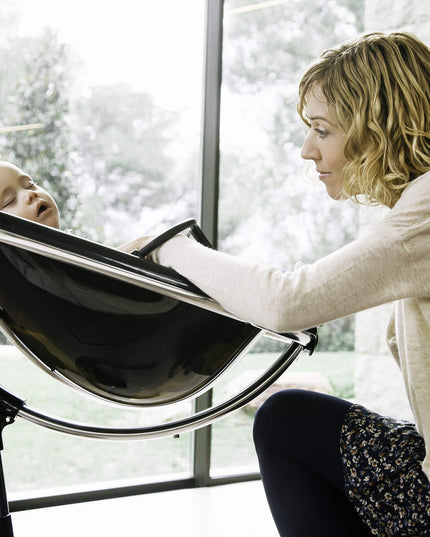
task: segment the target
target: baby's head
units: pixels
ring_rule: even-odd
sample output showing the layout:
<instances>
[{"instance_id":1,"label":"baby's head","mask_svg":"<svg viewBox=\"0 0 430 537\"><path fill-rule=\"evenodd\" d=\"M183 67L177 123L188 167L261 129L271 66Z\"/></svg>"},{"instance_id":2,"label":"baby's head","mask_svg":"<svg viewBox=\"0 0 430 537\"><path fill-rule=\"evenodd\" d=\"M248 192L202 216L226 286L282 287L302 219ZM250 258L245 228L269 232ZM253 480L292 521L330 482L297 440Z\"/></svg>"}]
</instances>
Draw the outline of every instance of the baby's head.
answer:
<instances>
[{"instance_id":1,"label":"baby's head","mask_svg":"<svg viewBox=\"0 0 430 537\"><path fill-rule=\"evenodd\" d=\"M0 161L0 211L24 218L29 220L55 228L59 228L60 218L58 207L49 193L34 183L30 176L12 164L4 161Z\"/></svg>"}]
</instances>

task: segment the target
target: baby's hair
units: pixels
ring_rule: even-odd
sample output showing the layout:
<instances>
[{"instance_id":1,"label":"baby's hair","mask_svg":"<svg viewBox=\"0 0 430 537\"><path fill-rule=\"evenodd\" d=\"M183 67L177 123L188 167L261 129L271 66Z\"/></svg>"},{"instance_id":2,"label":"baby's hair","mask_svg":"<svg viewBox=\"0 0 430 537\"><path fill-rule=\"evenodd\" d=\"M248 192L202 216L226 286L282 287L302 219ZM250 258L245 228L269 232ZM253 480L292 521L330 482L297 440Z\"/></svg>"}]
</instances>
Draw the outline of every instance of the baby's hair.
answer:
<instances>
[{"instance_id":1,"label":"baby's hair","mask_svg":"<svg viewBox=\"0 0 430 537\"><path fill-rule=\"evenodd\" d=\"M344 170L343 190L347 196L357 201L357 196L364 195L367 201L392 207L397 201L409 182L430 169L430 49L412 34L404 32L388 33L372 33L324 52L319 60L306 71L300 83L298 109L300 116L309 125L306 115L306 97L314 87L319 85L333 112L339 126L345 133L344 153L347 160Z\"/></svg>"}]
</instances>

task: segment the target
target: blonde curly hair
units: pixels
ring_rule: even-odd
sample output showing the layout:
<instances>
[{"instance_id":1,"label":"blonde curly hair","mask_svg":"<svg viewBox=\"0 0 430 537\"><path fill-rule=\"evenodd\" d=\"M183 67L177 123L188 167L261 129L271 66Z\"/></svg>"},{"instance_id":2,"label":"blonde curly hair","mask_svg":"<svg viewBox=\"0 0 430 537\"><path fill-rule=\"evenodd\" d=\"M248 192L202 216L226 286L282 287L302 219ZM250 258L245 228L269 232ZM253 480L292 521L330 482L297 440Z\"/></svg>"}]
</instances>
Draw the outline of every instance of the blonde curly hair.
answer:
<instances>
[{"instance_id":1,"label":"blonde curly hair","mask_svg":"<svg viewBox=\"0 0 430 537\"><path fill-rule=\"evenodd\" d=\"M344 151L347 162L344 169L343 189L346 196L358 201L357 196L363 195L368 203L379 204L393 207L409 182L430 169L430 49L412 34L404 32L390 33L372 33L324 52L319 60L306 71L301 80L299 87L298 111L305 123L309 124L306 115L306 100L310 90L318 84L333 111L339 127L346 133Z\"/></svg>"}]
</instances>

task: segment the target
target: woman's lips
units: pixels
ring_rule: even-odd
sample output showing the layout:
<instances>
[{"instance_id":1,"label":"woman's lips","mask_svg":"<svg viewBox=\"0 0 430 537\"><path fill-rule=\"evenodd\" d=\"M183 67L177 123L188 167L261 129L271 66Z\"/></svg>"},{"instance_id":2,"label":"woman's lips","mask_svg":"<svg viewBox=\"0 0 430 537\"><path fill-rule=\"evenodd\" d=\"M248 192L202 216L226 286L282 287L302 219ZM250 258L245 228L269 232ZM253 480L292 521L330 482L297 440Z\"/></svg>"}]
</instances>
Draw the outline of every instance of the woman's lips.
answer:
<instances>
[{"instance_id":1,"label":"woman's lips","mask_svg":"<svg viewBox=\"0 0 430 537\"><path fill-rule=\"evenodd\" d=\"M330 172L323 172L317 171L319 179L322 180L326 179L330 174Z\"/></svg>"}]
</instances>

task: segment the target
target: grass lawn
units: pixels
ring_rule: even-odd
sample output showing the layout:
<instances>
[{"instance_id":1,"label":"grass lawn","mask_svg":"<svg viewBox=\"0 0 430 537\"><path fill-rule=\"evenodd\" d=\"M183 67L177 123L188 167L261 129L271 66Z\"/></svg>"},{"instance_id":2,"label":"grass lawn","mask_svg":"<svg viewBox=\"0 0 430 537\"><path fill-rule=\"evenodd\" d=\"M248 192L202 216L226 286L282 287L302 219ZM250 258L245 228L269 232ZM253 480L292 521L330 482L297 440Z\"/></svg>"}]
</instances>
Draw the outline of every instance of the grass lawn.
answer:
<instances>
[{"instance_id":1,"label":"grass lawn","mask_svg":"<svg viewBox=\"0 0 430 537\"><path fill-rule=\"evenodd\" d=\"M100 441L63 435L34 425L19 419L3 432L5 448L3 456L8 492L41 489L115 480L145 478L160 475L189 472L191 456L191 434L185 434L179 439L168 438L159 440L124 442ZM40 370L29 361L0 347L1 384L19 396L26 398L31 406L66 419L97 424L104 426L135 426L153 422L157 419L165 419L164 411L123 409L100 403L77 393ZM212 454L212 466L217 469L255 464L254 450L251 435L253 416L243 409L213 425ZM290 369L321 371L330 381L337 395L350 398L353 394L354 353L319 353L312 356L303 355ZM233 376L248 369L259 369L274 358L272 354L251 354L235 367ZM215 388L215 395L222 390L222 382Z\"/></svg>"}]
</instances>

